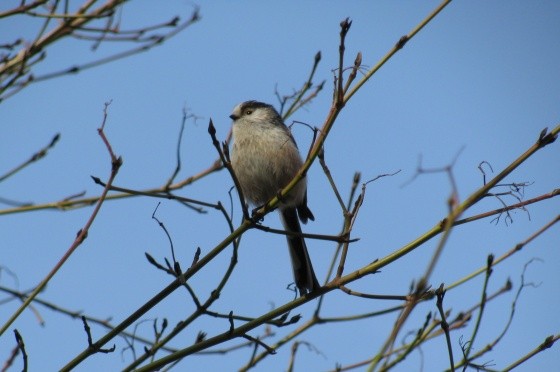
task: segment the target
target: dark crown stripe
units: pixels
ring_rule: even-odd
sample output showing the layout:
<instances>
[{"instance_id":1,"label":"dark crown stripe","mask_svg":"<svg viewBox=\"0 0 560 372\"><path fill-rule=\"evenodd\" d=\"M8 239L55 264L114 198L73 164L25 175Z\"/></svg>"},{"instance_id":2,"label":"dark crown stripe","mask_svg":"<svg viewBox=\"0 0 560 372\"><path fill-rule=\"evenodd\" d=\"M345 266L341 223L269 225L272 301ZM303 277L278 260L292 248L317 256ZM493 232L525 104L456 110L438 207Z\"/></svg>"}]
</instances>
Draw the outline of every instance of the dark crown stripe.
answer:
<instances>
[{"instance_id":1,"label":"dark crown stripe","mask_svg":"<svg viewBox=\"0 0 560 372\"><path fill-rule=\"evenodd\" d=\"M242 104L241 106L241 110L249 109L264 108L272 108L272 106L268 104L262 102L251 100L252 101L247 101Z\"/></svg>"}]
</instances>

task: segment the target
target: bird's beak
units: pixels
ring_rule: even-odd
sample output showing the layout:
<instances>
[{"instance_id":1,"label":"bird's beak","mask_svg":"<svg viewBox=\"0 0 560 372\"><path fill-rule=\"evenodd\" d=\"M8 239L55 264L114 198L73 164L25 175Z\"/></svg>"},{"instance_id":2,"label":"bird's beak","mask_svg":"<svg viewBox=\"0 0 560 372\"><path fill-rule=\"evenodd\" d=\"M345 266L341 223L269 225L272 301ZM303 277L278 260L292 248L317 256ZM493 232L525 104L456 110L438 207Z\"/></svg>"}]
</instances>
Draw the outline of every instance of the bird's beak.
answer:
<instances>
[{"instance_id":1,"label":"bird's beak","mask_svg":"<svg viewBox=\"0 0 560 372\"><path fill-rule=\"evenodd\" d=\"M232 113L229 117L233 120L234 120L234 121L238 119L238 116L237 116L233 114Z\"/></svg>"}]
</instances>

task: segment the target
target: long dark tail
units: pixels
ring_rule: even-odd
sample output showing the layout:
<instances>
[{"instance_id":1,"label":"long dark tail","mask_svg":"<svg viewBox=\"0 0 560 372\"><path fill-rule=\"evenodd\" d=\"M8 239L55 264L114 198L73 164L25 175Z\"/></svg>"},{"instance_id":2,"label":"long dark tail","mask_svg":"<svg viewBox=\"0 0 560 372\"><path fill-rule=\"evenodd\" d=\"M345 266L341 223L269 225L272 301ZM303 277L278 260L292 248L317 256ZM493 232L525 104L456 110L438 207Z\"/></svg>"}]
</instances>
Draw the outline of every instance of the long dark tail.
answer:
<instances>
[{"instance_id":1,"label":"long dark tail","mask_svg":"<svg viewBox=\"0 0 560 372\"><path fill-rule=\"evenodd\" d=\"M305 295L308 291L311 292L320 287L314 272L313 268L303 236L287 235L289 250L293 268L295 283L299 290L301 296ZM282 222L286 231L301 234L302 232L297 213L295 208L288 208L280 210L280 213Z\"/></svg>"}]
</instances>

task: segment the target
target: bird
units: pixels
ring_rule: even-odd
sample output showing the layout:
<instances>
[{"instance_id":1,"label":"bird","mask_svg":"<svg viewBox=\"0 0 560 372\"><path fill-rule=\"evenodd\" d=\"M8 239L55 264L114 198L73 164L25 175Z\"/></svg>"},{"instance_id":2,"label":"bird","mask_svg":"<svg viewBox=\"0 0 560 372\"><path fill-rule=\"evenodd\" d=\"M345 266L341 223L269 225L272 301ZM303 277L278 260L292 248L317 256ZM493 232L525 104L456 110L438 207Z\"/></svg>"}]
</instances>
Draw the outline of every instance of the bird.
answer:
<instances>
[{"instance_id":1,"label":"bird","mask_svg":"<svg viewBox=\"0 0 560 372\"><path fill-rule=\"evenodd\" d=\"M272 105L252 100L240 103L234 108L230 117L233 121L232 131L234 140L232 148L231 165L246 201L257 207L263 206L274 197L293 179L303 164L297 145L289 129L284 123L281 116ZM321 287L316 277L302 232L300 221L304 224L315 217L307 205L307 183L304 176L288 194L281 198L277 208L285 230L291 234L286 235L292 266L295 283L301 297Z\"/></svg>"}]
</instances>

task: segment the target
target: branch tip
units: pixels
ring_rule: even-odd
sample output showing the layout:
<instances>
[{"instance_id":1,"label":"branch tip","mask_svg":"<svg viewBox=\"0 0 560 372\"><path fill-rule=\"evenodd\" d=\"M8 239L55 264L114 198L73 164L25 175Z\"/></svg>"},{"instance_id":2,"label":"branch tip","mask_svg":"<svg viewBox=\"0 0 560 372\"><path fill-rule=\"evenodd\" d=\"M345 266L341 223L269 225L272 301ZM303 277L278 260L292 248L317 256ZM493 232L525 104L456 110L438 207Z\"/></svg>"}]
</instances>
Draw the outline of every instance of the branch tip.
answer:
<instances>
[{"instance_id":1,"label":"branch tip","mask_svg":"<svg viewBox=\"0 0 560 372\"><path fill-rule=\"evenodd\" d=\"M553 335L549 335L541 345L539 345L539 350L542 350L550 348L554 343L554 337Z\"/></svg>"},{"instance_id":2,"label":"branch tip","mask_svg":"<svg viewBox=\"0 0 560 372\"><path fill-rule=\"evenodd\" d=\"M211 136L215 136L216 132L215 126L214 125L212 119L210 119L209 122L208 128L208 132Z\"/></svg>"},{"instance_id":3,"label":"branch tip","mask_svg":"<svg viewBox=\"0 0 560 372\"><path fill-rule=\"evenodd\" d=\"M320 61L322 57L321 52L322 51L318 51L315 56L314 58L315 64L318 64Z\"/></svg>"},{"instance_id":4,"label":"branch tip","mask_svg":"<svg viewBox=\"0 0 560 372\"><path fill-rule=\"evenodd\" d=\"M356 56L356 58L354 64L355 68L358 68L362 63L362 53L360 52L358 52Z\"/></svg>"},{"instance_id":5,"label":"branch tip","mask_svg":"<svg viewBox=\"0 0 560 372\"><path fill-rule=\"evenodd\" d=\"M398 50L402 49L408 41L409 39L408 35L403 35L396 44L395 47Z\"/></svg>"},{"instance_id":6,"label":"branch tip","mask_svg":"<svg viewBox=\"0 0 560 372\"><path fill-rule=\"evenodd\" d=\"M552 143L557 139L557 135L553 134L552 132L548 132L548 127L546 127L539 133L538 144L543 147L548 145Z\"/></svg>"},{"instance_id":7,"label":"branch tip","mask_svg":"<svg viewBox=\"0 0 560 372\"><path fill-rule=\"evenodd\" d=\"M346 35L349 30L351 26L352 22L348 16L347 18L342 21L341 21L340 25L341 29L341 34Z\"/></svg>"}]
</instances>

